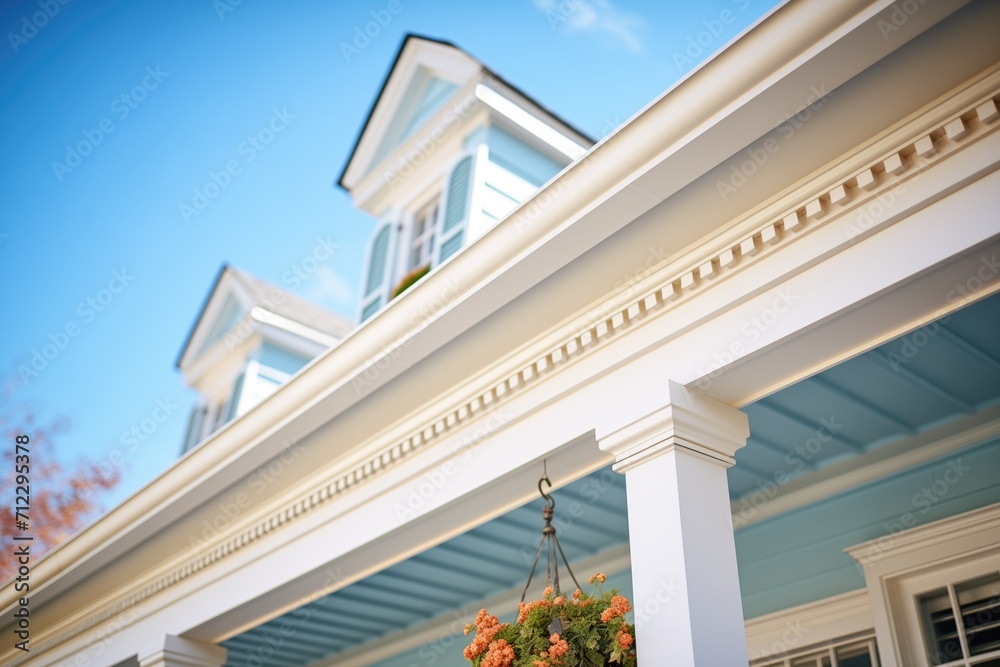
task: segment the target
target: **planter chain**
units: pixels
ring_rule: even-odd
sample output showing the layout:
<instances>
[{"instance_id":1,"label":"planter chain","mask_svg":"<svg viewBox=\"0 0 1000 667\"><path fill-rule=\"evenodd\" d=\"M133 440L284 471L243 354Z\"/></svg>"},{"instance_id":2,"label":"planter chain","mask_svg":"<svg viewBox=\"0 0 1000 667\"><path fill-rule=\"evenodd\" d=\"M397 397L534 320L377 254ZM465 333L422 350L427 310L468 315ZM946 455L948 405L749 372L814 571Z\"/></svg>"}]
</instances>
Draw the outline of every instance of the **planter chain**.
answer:
<instances>
[{"instance_id":1,"label":"planter chain","mask_svg":"<svg viewBox=\"0 0 1000 667\"><path fill-rule=\"evenodd\" d=\"M543 550L545 550L547 555L546 576L546 586L554 589L556 595L560 594L560 584L558 560L560 556L576 588L580 588L556 535L556 530L552 523L554 515L555 500L543 490L543 482L551 488L552 484L547 474L547 463L543 463L544 467L543 474L538 483L538 489L541 496L546 502L542 510L542 514L545 524L542 530L543 537L535 558L526 584L521 596L521 602L523 602L528 591Z\"/></svg>"}]
</instances>

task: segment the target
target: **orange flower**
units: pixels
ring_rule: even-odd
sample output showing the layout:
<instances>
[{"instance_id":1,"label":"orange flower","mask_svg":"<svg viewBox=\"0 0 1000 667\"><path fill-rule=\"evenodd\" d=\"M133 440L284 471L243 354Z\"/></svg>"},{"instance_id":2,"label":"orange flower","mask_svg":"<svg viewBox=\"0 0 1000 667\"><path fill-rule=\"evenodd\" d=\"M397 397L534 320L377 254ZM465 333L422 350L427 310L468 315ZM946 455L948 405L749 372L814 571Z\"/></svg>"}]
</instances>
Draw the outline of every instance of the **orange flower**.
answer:
<instances>
[{"instance_id":1,"label":"orange flower","mask_svg":"<svg viewBox=\"0 0 1000 667\"><path fill-rule=\"evenodd\" d=\"M606 582L606 575L602 573L599 573L594 575L590 578L589 583L594 584L596 580L602 584Z\"/></svg>"},{"instance_id":2,"label":"orange flower","mask_svg":"<svg viewBox=\"0 0 1000 667\"><path fill-rule=\"evenodd\" d=\"M470 644L465 649L463 654L467 660L471 660L488 650L495 635L508 624L500 624L497 617L488 614L484 608L478 614L475 621L475 625L476 635ZM500 665L497 667L508 667L505 665Z\"/></svg>"},{"instance_id":3,"label":"orange flower","mask_svg":"<svg viewBox=\"0 0 1000 667\"><path fill-rule=\"evenodd\" d=\"M561 605L565 604L566 601L564 596L560 595L561 596L557 596L553 601L553 604L557 605Z\"/></svg>"},{"instance_id":4,"label":"orange flower","mask_svg":"<svg viewBox=\"0 0 1000 667\"><path fill-rule=\"evenodd\" d=\"M519 603L519 614L516 623L521 624L526 620L528 615L533 609L542 607L546 608L550 608L552 604L549 600L539 600L527 603Z\"/></svg>"},{"instance_id":5,"label":"orange flower","mask_svg":"<svg viewBox=\"0 0 1000 667\"><path fill-rule=\"evenodd\" d=\"M552 642L552 645L549 649L548 653L551 658L560 658L568 652L569 648L568 642L562 639L558 639L558 635L554 635L552 636L558 640Z\"/></svg>"},{"instance_id":6,"label":"orange flower","mask_svg":"<svg viewBox=\"0 0 1000 667\"><path fill-rule=\"evenodd\" d=\"M611 606L604 610L601 615L601 621L606 623L614 618L622 616L631 610L630 604L626 598L620 595L615 595L612 599Z\"/></svg>"},{"instance_id":7,"label":"orange flower","mask_svg":"<svg viewBox=\"0 0 1000 667\"><path fill-rule=\"evenodd\" d=\"M572 595L573 599L575 600L579 600L582 595L582 593L581 589L577 588Z\"/></svg>"},{"instance_id":8,"label":"orange flower","mask_svg":"<svg viewBox=\"0 0 1000 667\"><path fill-rule=\"evenodd\" d=\"M543 592L543 597L547 598L548 597L552 595L554 591L554 589L550 586L551 587L546 587Z\"/></svg>"},{"instance_id":9,"label":"orange flower","mask_svg":"<svg viewBox=\"0 0 1000 667\"><path fill-rule=\"evenodd\" d=\"M623 623L616 637L619 645L622 649L626 649L631 646L634 640L632 636L628 631L627 624Z\"/></svg>"},{"instance_id":10,"label":"orange flower","mask_svg":"<svg viewBox=\"0 0 1000 667\"><path fill-rule=\"evenodd\" d=\"M501 639L493 642L489 645L488 652L481 663L481 667L511 667L515 657L514 650L512 646L508 644L506 640Z\"/></svg>"}]
</instances>

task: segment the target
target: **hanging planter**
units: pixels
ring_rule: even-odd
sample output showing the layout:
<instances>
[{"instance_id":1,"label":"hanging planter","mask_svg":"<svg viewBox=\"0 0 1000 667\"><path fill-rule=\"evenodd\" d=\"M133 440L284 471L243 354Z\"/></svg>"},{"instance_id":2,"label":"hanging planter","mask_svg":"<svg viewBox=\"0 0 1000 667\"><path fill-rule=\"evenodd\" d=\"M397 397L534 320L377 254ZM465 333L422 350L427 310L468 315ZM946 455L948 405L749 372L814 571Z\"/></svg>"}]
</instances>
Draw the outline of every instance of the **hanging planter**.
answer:
<instances>
[{"instance_id":1,"label":"hanging planter","mask_svg":"<svg viewBox=\"0 0 1000 667\"><path fill-rule=\"evenodd\" d=\"M634 628L624 617L631 609L630 602L615 589L604 592L605 574L595 574L589 582L597 588L596 594L585 593L577 583L556 536L556 530L552 524L555 502L542 488L542 482L552 485L546 473L539 482L539 491L545 500L543 537L522 596L516 621L512 624L501 623L484 609L479 612L474 623L466 626L465 634L473 633L472 642L465 648L464 657L474 667L636 667ZM547 552L546 585L542 598L525 603L524 599L543 551ZM560 556L576 588L571 595L565 596L560 589L558 560Z\"/></svg>"}]
</instances>

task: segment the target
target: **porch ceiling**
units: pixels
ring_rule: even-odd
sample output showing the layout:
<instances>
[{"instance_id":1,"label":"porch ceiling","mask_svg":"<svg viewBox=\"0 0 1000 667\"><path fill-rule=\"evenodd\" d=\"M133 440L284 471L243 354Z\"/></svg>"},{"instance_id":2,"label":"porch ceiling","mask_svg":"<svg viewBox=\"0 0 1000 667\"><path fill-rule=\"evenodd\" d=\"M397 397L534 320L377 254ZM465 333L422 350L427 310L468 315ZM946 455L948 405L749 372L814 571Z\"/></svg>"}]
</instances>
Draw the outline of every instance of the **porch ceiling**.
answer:
<instances>
[{"instance_id":1,"label":"porch ceiling","mask_svg":"<svg viewBox=\"0 0 1000 667\"><path fill-rule=\"evenodd\" d=\"M737 465L729 471L730 494L734 500L757 491L761 485L772 481L779 470L791 479L925 431L956 418L971 415L998 402L1000 390L1000 295L994 295L907 335L887 343L745 407L752 431L747 446L737 453Z\"/></svg>"},{"instance_id":2,"label":"porch ceiling","mask_svg":"<svg viewBox=\"0 0 1000 667\"><path fill-rule=\"evenodd\" d=\"M751 437L729 473L731 497L735 500L757 490L780 470L792 479L995 405L1000 396L1000 293L745 407L750 419ZM539 499L416 556L222 643L229 651L228 664L270 667L312 664L370 642L376 642L457 608L517 586L524 581L537 548L541 525ZM571 563L628 542L624 478L605 469L556 491L559 538Z\"/></svg>"}]
</instances>

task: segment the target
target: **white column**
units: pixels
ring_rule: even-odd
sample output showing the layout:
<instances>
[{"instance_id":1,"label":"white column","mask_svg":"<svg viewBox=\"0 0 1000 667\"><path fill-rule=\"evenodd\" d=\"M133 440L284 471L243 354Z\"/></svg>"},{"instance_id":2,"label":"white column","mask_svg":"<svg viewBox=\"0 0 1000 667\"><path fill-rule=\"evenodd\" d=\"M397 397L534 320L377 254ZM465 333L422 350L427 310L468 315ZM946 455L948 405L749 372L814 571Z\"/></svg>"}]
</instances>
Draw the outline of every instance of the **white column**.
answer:
<instances>
[{"instance_id":1,"label":"white column","mask_svg":"<svg viewBox=\"0 0 1000 667\"><path fill-rule=\"evenodd\" d=\"M734 408L674 382L669 382L667 406L621 429L599 437L600 448L616 456L615 469L626 477L638 663L645 666L699 667L747 665L748 660L726 470L734 464L734 452L744 446L749 433L747 416Z\"/></svg>"},{"instance_id":2,"label":"white column","mask_svg":"<svg viewBox=\"0 0 1000 667\"><path fill-rule=\"evenodd\" d=\"M146 645L137 655L140 667L220 667L225 663L227 652L225 648L212 644L183 638L171 635L166 635L150 644Z\"/></svg>"}]
</instances>

